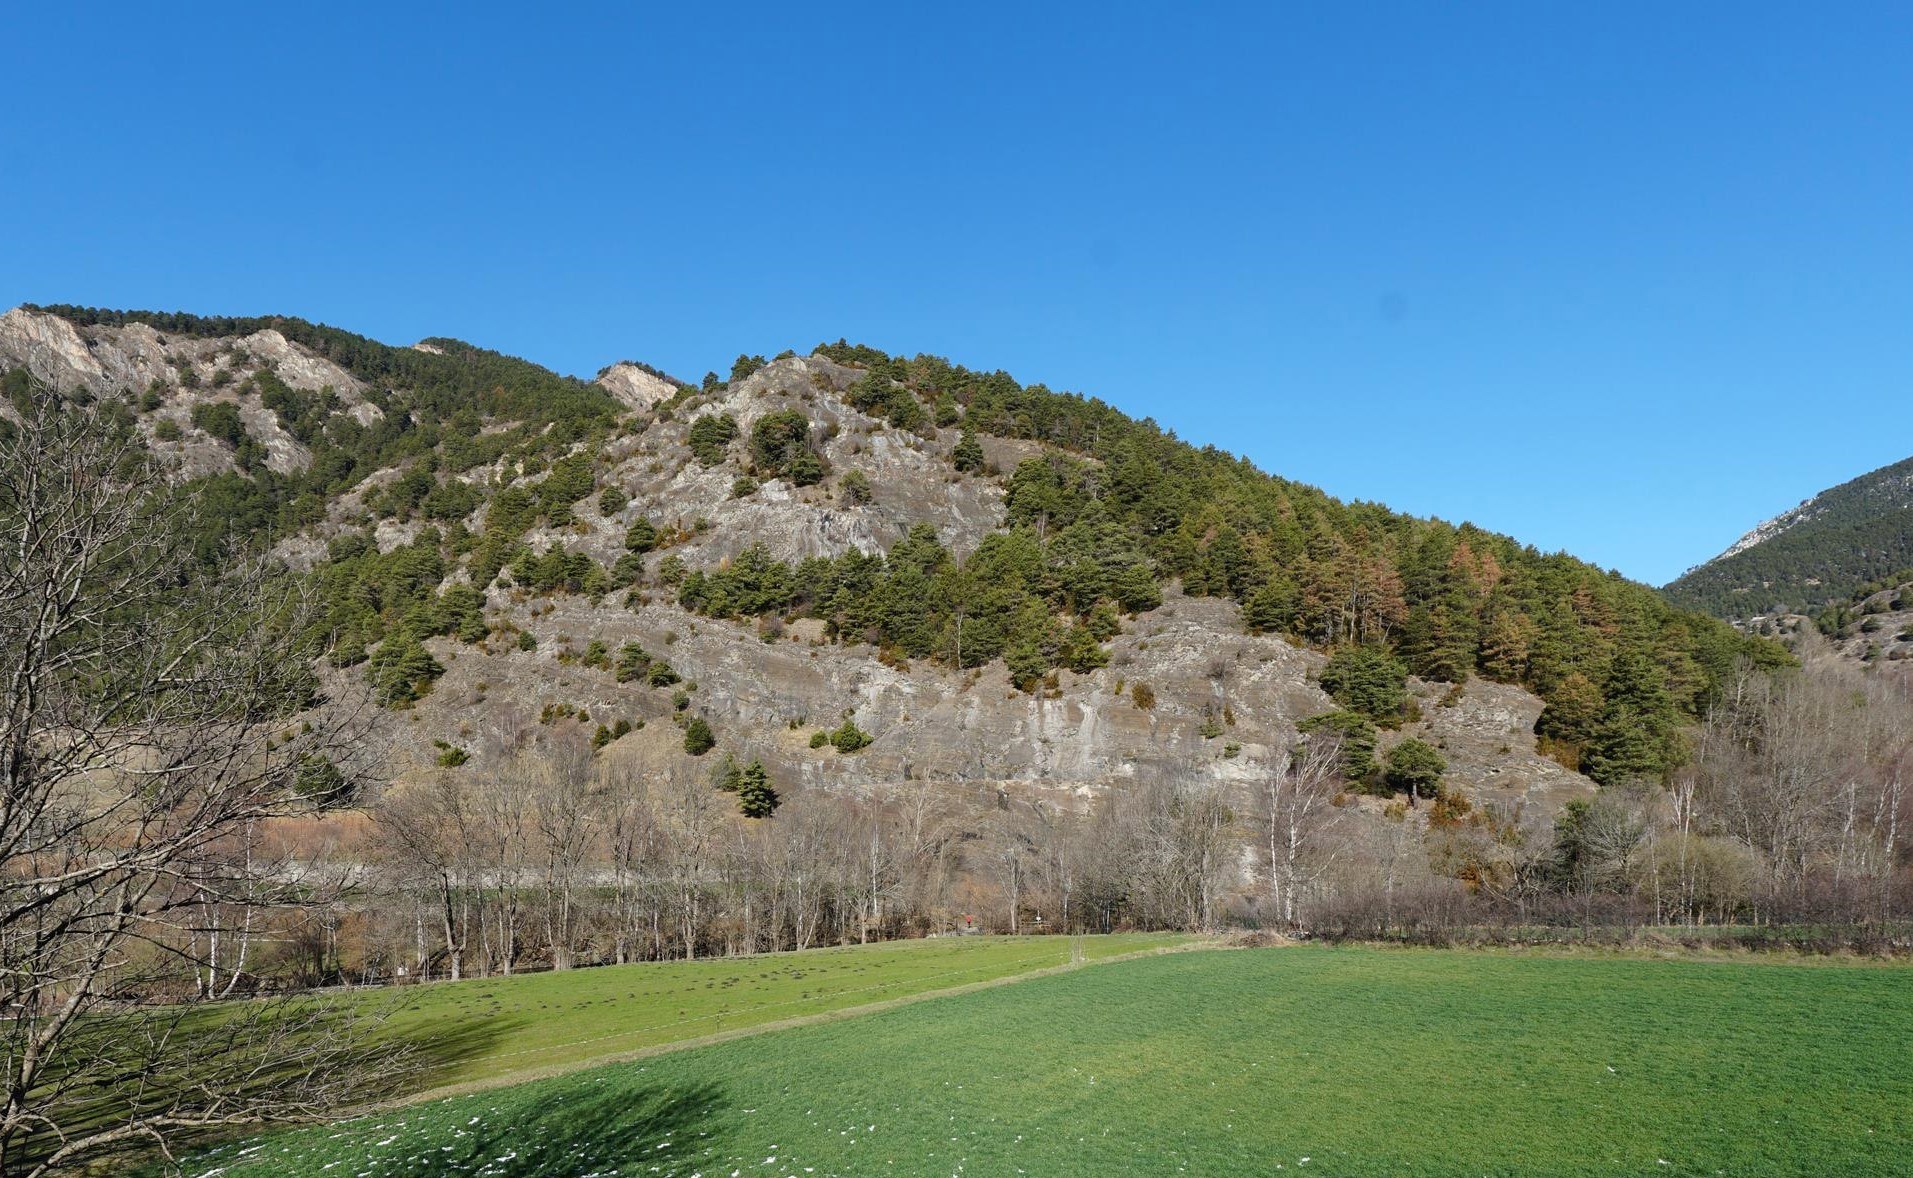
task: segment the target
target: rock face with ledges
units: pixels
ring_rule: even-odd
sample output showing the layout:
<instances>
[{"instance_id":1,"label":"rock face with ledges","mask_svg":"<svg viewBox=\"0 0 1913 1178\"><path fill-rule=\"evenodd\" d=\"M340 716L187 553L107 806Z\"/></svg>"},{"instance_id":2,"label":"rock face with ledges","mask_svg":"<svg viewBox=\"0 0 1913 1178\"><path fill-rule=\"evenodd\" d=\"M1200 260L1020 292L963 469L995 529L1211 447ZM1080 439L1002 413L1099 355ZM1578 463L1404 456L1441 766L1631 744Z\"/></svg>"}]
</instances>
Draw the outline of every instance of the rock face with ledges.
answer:
<instances>
[{"instance_id":1,"label":"rock face with ledges","mask_svg":"<svg viewBox=\"0 0 1913 1178\"><path fill-rule=\"evenodd\" d=\"M665 418L640 417L627 434L609 443L599 455L606 467L599 480L624 492L631 501L611 518L600 512L595 496L576 505L577 525L558 530L538 528L526 537L536 551L558 543L607 563L620 555L626 529L640 517L690 533L672 552L693 567L718 564L759 543L775 558L793 561L857 550L882 554L917 524L929 524L952 552L967 553L1002 523L1004 494L996 480L956 473L949 458L959 433L945 429L928 438L895 428L855 410L841 396L860 373L817 356L777 359L709 402ZM802 488L783 478L764 479L748 496L734 496L734 486L746 467L751 428L767 414L796 407L810 418L832 471L821 483ZM691 455L687 435L696 417L729 413L740 430L722 463L706 466ZM852 503L839 487L842 474L854 469L866 476L871 493L869 503Z\"/></svg>"},{"instance_id":2,"label":"rock face with ledges","mask_svg":"<svg viewBox=\"0 0 1913 1178\"><path fill-rule=\"evenodd\" d=\"M163 374L166 358L156 332L142 324L105 350L105 357L97 356L77 327L56 316L15 308L0 316L0 365L23 368L57 389L116 387L142 387Z\"/></svg>"},{"instance_id":3,"label":"rock face with ledges","mask_svg":"<svg viewBox=\"0 0 1913 1178\"><path fill-rule=\"evenodd\" d=\"M1242 634L1229 603L1173 595L1111 642L1111 665L1083 676L1061 671L1055 691L1026 694L1013 688L1000 664L961 674L922 663L901 670L878 661L872 648L807 640L797 628L767 641L753 626L701 618L662 602L627 609L571 598L515 603L494 590L497 610L538 637L538 650L525 653L498 641L483 649L437 639L430 645L448 672L420 704L402 755L423 769L437 753L430 740L443 737L472 751L501 743L546 710L584 712L584 732L623 720L644 726L617 744L655 774L702 780L727 753L741 760L761 758L781 785L860 794L910 781L960 791L993 790L1079 805L1101 792L1145 780L1174 779L1248 788L1275 769L1297 722L1335 706L1311 679L1324 659L1277 638ZM1518 689L1476 681L1450 707L1426 708L1427 720L1383 741L1416 735L1445 749L1453 783L1488 801L1554 804L1592 791L1592 783L1536 754L1531 727L1541 703ZM694 684L687 713L705 715L718 735L718 749L700 758L683 753L672 697L686 686L659 688L617 681L613 673L559 660L561 652L579 653L595 638L613 652L634 641ZM850 755L808 744L814 731L836 729L847 713L875 739L868 748ZM1136 706L1138 683L1155 693L1154 707ZM1205 737L1205 720L1222 730Z\"/></svg>"}]
</instances>

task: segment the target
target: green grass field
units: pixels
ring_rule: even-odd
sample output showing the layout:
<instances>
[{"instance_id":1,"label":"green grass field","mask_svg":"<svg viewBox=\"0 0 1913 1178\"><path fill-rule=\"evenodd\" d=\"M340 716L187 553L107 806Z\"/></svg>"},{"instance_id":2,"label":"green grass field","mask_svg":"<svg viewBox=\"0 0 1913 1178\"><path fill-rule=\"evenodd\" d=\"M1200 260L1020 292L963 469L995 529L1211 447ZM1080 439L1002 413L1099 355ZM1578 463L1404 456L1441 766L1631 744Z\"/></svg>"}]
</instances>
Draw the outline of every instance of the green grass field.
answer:
<instances>
[{"instance_id":1,"label":"green grass field","mask_svg":"<svg viewBox=\"0 0 1913 1178\"><path fill-rule=\"evenodd\" d=\"M389 1019L386 1033L418 1043L430 1064L413 1088L494 1082L564 1070L673 1043L1025 974L1068 964L1076 947L1088 961L1188 942L1189 938L1170 935L1118 935L1085 937L957 938L905 941L773 955L634 965L441 983L397 993L407 1001ZM393 991L371 991L362 1000L375 1005L394 1001Z\"/></svg>"},{"instance_id":2,"label":"green grass field","mask_svg":"<svg viewBox=\"0 0 1913 1178\"><path fill-rule=\"evenodd\" d=\"M1906 968L1314 948L1186 953L1141 958L625 1063L228 1146L196 1162L190 1173L244 1175L676 1175L680 1176L1258 1174L1298 1171L1332 1175L1907 1174L1913 1159L1913 972Z\"/></svg>"}]
</instances>

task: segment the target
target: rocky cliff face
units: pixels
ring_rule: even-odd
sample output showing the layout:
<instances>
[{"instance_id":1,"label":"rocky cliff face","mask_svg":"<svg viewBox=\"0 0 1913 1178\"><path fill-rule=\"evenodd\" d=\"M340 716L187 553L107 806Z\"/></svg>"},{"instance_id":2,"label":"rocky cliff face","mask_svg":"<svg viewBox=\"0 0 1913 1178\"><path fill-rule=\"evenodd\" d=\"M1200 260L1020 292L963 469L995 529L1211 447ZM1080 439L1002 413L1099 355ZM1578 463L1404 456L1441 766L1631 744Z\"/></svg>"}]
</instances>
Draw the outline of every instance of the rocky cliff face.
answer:
<instances>
[{"instance_id":1,"label":"rocky cliff face","mask_svg":"<svg viewBox=\"0 0 1913 1178\"><path fill-rule=\"evenodd\" d=\"M639 410L648 410L676 395L680 390L680 386L632 362L618 362L599 372L596 382L610 392L629 408Z\"/></svg>"},{"instance_id":2,"label":"rocky cliff face","mask_svg":"<svg viewBox=\"0 0 1913 1178\"><path fill-rule=\"evenodd\" d=\"M1085 675L1062 672L1055 692L1016 691L1000 664L963 674L920 664L901 671L878 661L870 647L828 644L800 623L772 636L747 625L699 618L669 604L594 608L581 598L523 602L495 593L493 606L539 639L535 652L435 640L431 647L448 672L421 703L398 752L416 770L431 765L441 739L472 752L508 745L534 716L587 733L620 720L644 725L620 741L653 772L684 779L705 777L724 754L763 759L777 781L800 787L861 794L908 782L975 793L1082 800L1147 779L1202 780L1247 787L1275 769L1298 721L1335 707L1312 679L1323 657L1275 638L1242 634L1230 604L1175 596L1112 642L1111 666ZM1384 746L1413 735L1441 747L1450 764L1450 782L1484 803L1552 807L1592 791L1591 783L1536 753L1532 729L1542 703L1520 689L1475 680L1451 700L1447 685L1418 687L1424 718L1384 737ZM686 685L658 689L626 682L573 660L593 639L616 648L634 641L684 676ZM672 697L686 686L690 712L708 717L719 739L718 750L699 758L684 754ZM854 755L809 746L814 731L835 728L847 714L875 740ZM1155 693L1151 708L1135 704L1139 683Z\"/></svg>"},{"instance_id":3,"label":"rocky cliff face","mask_svg":"<svg viewBox=\"0 0 1913 1178\"><path fill-rule=\"evenodd\" d=\"M607 479L628 492L633 503L596 538L622 540L624 526L639 515L679 525L694 534L677 552L689 563L712 563L761 542L780 560L839 554L850 548L882 553L917 523L932 524L947 547L966 553L1001 522L1003 493L996 481L957 475L948 456L958 437L952 429L927 439L856 412L841 396L859 374L820 357L793 357L774 362L726 391L719 399L677 419L653 421L615 445L608 456L616 463ZM736 464L703 465L691 456L687 436L694 416L727 413L737 422L741 439L731 445L735 453L761 417L789 408L800 408L826 437L822 452L836 471L861 470L871 484L869 504L850 503L828 482L801 488L781 479L768 480L748 497L733 497Z\"/></svg>"},{"instance_id":4,"label":"rocky cliff face","mask_svg":"<svg viewBox=\"0 0 1913 1178\"><path fill-rule=\"evenodd\" d=\"M382 411L365 399L363 383L344 369L294 344L274 329L220 340L165 335L146 324L78 327L56 315L16 308L0 316L0 370L22 367L55 389L151 396L139 424L155 452L178 461L182 477L197 477L234 469L231 450L192 425L192 409L201 404L228 402L235 404L248 434L266 450L268 468L282 474L304 469L311 459L306 449L288 434L248 382L262 371L271 371L289 386L307 392L334 391L345 410L363 425L378 420ZM169 422L180 431L177 438L161 437L161 422Z\"/></svg>"}]
</instances>

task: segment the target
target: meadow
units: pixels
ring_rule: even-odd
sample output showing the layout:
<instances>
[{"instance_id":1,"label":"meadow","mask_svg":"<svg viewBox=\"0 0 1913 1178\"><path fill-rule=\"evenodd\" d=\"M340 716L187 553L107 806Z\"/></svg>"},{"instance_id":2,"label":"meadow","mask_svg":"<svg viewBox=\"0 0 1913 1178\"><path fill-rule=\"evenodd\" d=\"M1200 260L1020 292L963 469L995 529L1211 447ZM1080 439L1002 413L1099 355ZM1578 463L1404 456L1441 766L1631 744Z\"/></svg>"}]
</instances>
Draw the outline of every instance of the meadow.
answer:
<instances>
[{"instance_id":1,"label":"meadow","mask_svg":"<svg viewBox=\"0 0 1913 1178\"><path fill-rule=\"evenodd\" d=\"M384 1033L418 1045L424 1067L408 1086L417 1089L496 1083L567 1070L653 1048L1028 974L1033 972L1189 943L1191 938L1173 934L1120 934L1111 936L946 938L815 949L801 952L518 974L363 993L365 1006L392 1007Z\"/></svg>"},{"instance_id":2,"label":"meadow","mask_svg":"<svg viewBox=\"0 0 1913 1178\"><path fill-rule=\"evenodd\" d=\"M442 1100L224 1146L188 1167L197 1175L674 1175L692 1178L898 1174L1320 1173L1333 1175L1906 1174L1913 1146L1913 975L1905 967L1495 954L1456 951L1301 948L1199 951L1137 958Z\"/></svg>"}]
</instances>

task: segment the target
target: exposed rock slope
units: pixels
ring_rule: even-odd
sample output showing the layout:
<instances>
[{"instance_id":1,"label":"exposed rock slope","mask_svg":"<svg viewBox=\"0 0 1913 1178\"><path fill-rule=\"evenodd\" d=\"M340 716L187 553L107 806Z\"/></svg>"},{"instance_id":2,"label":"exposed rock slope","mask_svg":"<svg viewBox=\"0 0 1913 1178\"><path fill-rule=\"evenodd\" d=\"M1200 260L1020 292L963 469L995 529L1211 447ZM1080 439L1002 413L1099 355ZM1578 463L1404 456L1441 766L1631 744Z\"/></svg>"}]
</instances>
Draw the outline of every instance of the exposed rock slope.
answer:
<instances>
[{"instance_id":1,"label":"exposed rock slope","mask_svg":"<svg viewBox=\"0 0 1913 1178\"><path fill-rule=\"evenodd\" d=\"M195 406L229 401L236 406L248 435L265 449L267 467L280 474L304 469L311 456L284 428L251 382L261 371L270 371L290 387L312 393L336 393L343 409L364 426L378 419L382 412L364 398L364 384L345 369L287 340L279 331L266 329L238 337L215 340L165 334L142 322L115 327L78 327L56 315L16 308L0 316L0 369L24 368L54 388L153 395L139 421L150 445L159 453L179 459L183 476L196 477L234 469L231 450L192 424ZM160 422L169 422L179 430L178 438L161 437Z\"/></svg>"}]
</instances>

